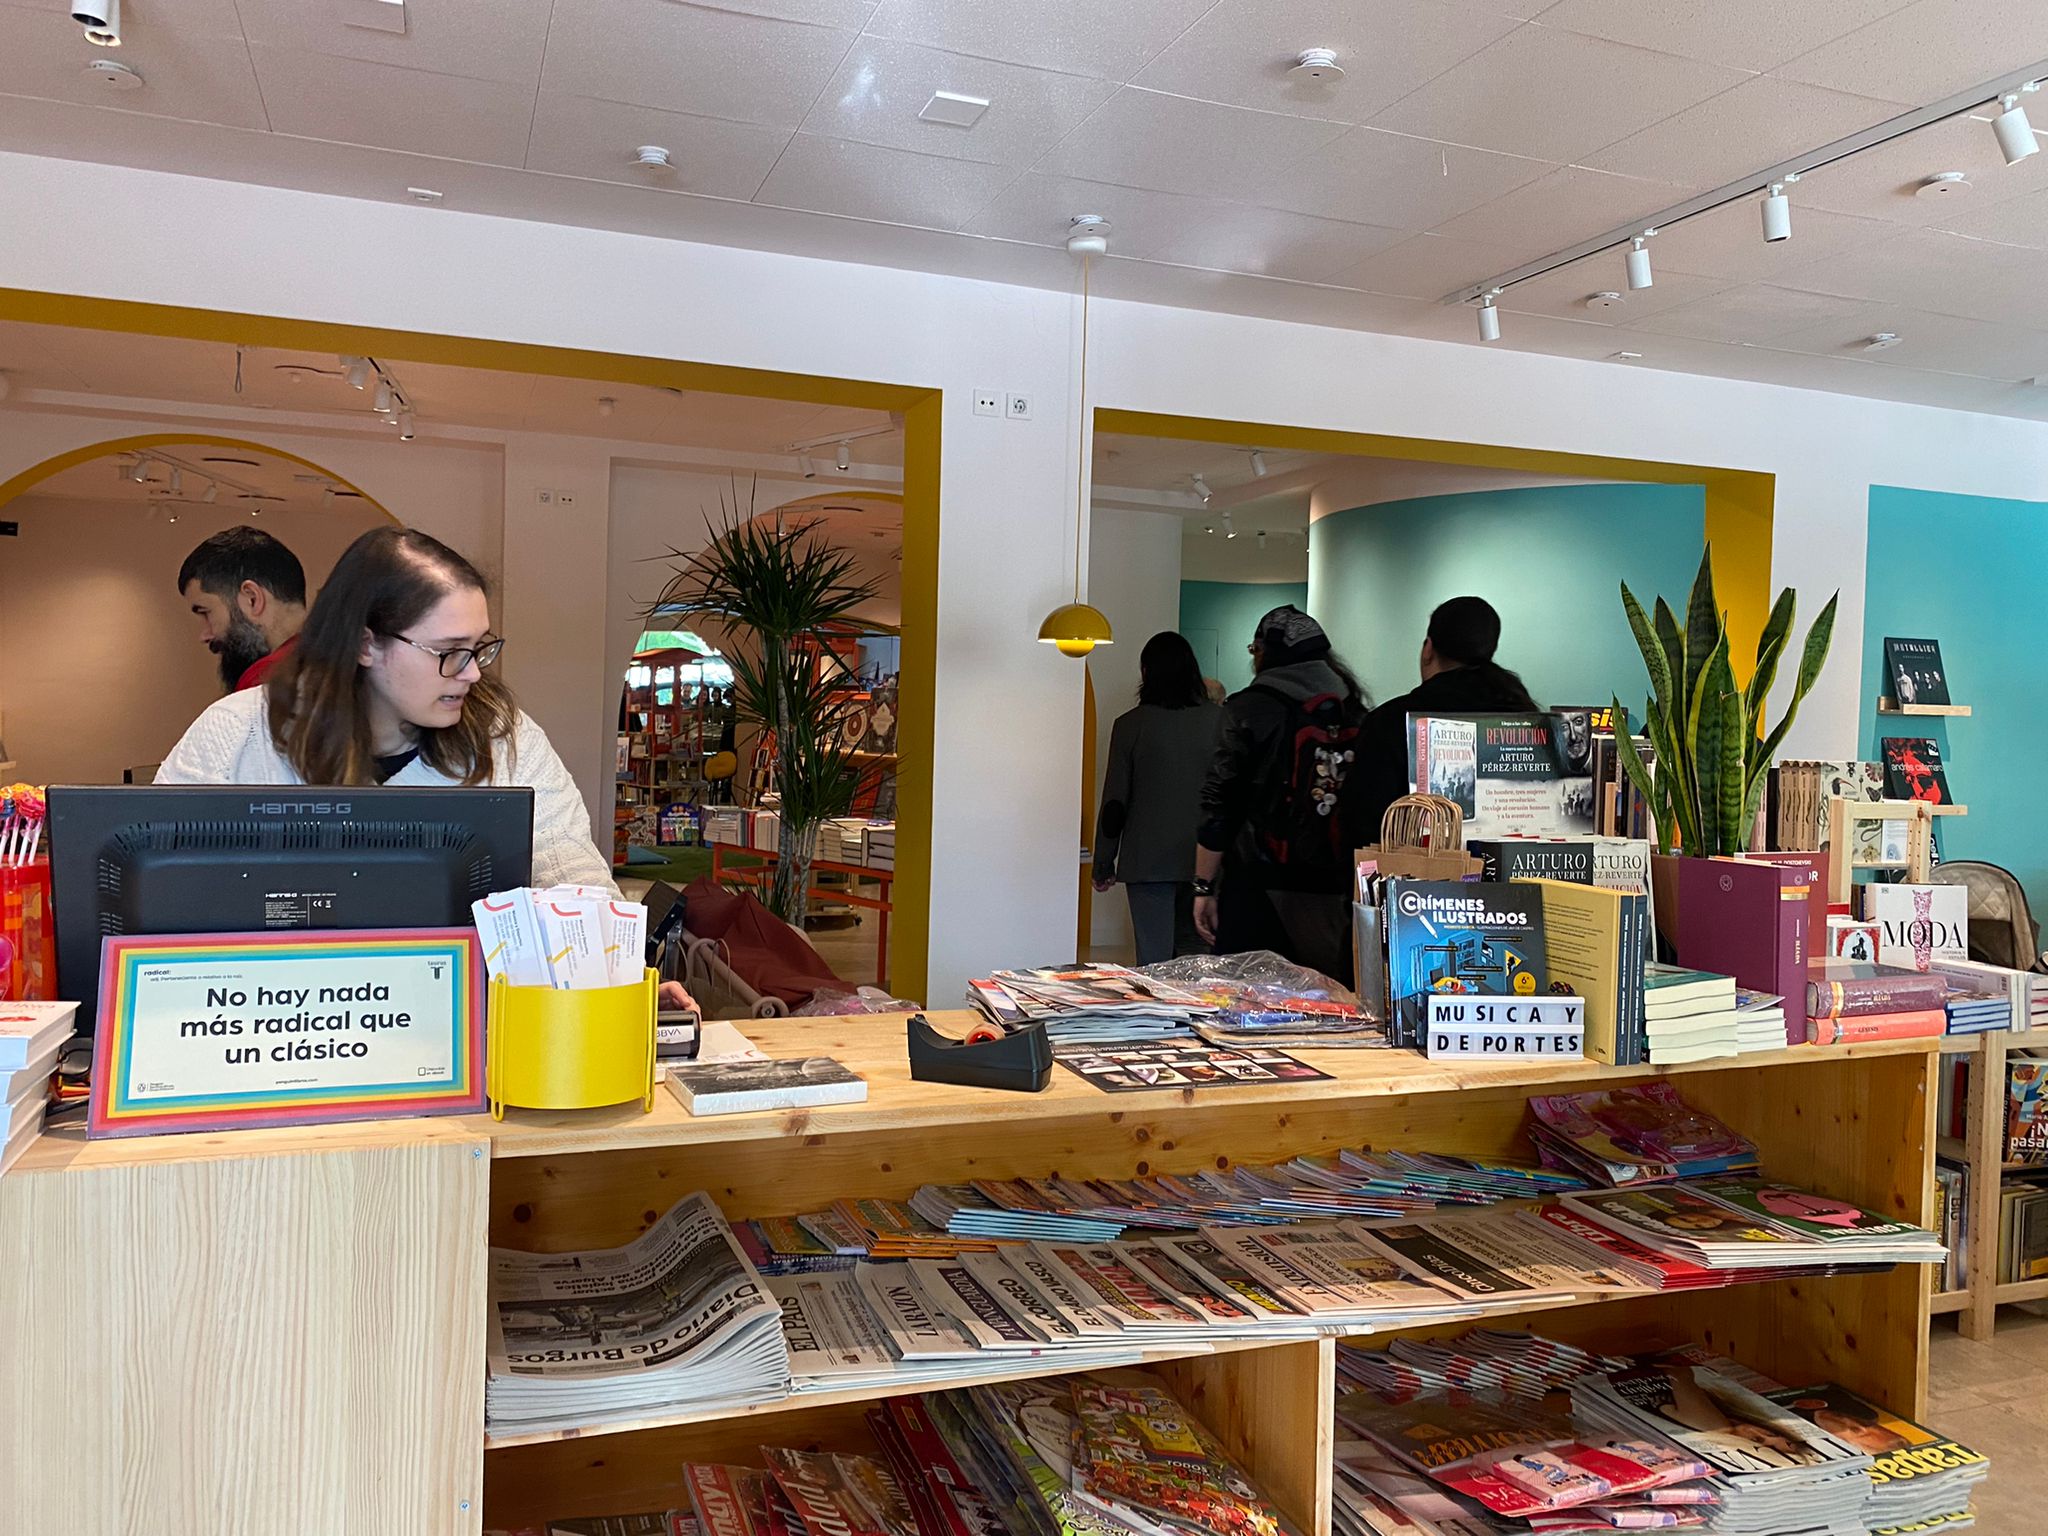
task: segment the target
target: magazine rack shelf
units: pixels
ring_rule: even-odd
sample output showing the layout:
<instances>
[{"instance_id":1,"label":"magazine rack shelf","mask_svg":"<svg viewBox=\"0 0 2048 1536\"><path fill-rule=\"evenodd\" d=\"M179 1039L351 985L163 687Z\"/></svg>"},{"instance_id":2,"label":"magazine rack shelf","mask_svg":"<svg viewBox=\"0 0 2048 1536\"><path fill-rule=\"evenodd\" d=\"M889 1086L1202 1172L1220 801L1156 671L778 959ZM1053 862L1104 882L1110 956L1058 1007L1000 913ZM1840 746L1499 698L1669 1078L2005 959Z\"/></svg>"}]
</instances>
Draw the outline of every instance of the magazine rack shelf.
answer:
<instances>
[{"instance_id":1,"label":"magazine rack shelf","mask_svg":"<svg viewBox=\"0 0 2048 1536\"><path fill-rule=\"evenodd\" d=\"M1962 718L1972 716L1972 706L1964 705L1901 704L1889 696L1880 696L1877 707L1879 714L1899 716L1938 717Z\"/></svg>"},{"instance_id":2,"label":"magazine rack shelf","mask_svg":"<svg viewBox=\"0 0 2048 1536\"><path fill-rule=\"evenodd\" d=\"M869 1391L810 1396L760 1409L487 1441L483 1427L486 1250L491 1244L555 1251L624 1242L684 1194L703 1189L731 1216L813 1210L841 1195L905 1196L923 1182L1060 1173L1119 1178L1362 1145L1527 1157L1522 1130L1531 1093L1660 1076L1755 1139L1765 1162L1815 1189L1923 1225L1933 1221L1934 1040L1795 1049L1675 1068L1602 1068L1587 1062L1433 1062L1402 1052L1302 1052L1333 1081L1107 1095L1063 1071L1037 1096L979 1092L909 1080L901 1019L755 1020L749 1029L770 1055L831 1054L870 1081L866 1103L697 1120L661 1091L653 1111L541 1112L87 1143L69 1133L44 1137L0 1185L0 1253L0 1308L22 1323L0 1369L0 1478L24 1536L147 1530L159 1536L262 1536L380 1531L476 1536L481 1527L668 1506L685 1459L758 1463L761 1443L864 1449ZM1786 1380L1833 1379L1910 1414L1924 1408L1929 1284L1924 1267L1687 1293L1542 1305L1544 1331L1617 1348L1695 1338ZM1331 1408L1338 1390L1334 1342L1323 1338L1189 1352L1149 1362L1310 1536L1329 1532Z\"/></svg>"}]
</instances>

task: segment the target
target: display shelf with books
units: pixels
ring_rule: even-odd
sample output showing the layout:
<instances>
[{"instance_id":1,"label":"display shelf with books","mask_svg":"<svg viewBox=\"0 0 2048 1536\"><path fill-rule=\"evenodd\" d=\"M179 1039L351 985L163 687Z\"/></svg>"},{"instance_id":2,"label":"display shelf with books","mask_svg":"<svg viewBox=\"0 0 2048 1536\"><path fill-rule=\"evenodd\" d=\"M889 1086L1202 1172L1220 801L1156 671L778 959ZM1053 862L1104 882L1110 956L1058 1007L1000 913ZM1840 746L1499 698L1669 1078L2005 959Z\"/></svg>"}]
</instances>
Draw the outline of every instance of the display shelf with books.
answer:
<instances>
[{"instance_id":1,"label":"display shelf with books","mask_svg":"<svg viewBox=\"0 0 2048 1536\"><path fill-rule=\"evenodd\" d=\"M1966 718L1972 715L1972 706L1960 705L1902 704L1888 696L1878 699L1878 713L1889 715L1935 717Z\"/></svg>"},{"instance_id":2,"label":"display shelf with books","mask_svg":"<svg viewBox=\"0 0 2048 1536\"><path fill-rule=\"evenodd\" d=\"M0 1409L22 1427L10 1482L29 1526L141 1527L160 1508L236 1509L239 1529L322 1529L338 1506L363 1528L463 1535L559 1517L673 1508L685 1462L758 1462L763 1443L859 1451L870 1405L903 1395L887 1383L485 1440L487 1250L561 1254L631 1244L697 1190L729 1221L865 1198L905 1202L924 1186L1047 1176L1130 1181L1374 1146L1528 1163L1531 1097L1660 1080L1755 1143L1763 1172L1900 1222L1934 1225L1930 1115L1938 1042L1916 1040L1781 1050L1670 1067L1603 1068L1588 1061L1432 1061L1403 1052L1296 1049L1325 1079L1240 1085L1224 1095L1165 1089L1106 1096L1069 1072L1035 1095L977 1091L910 1079L902 1017L754 1021L748 1032L770 1058L830 1056L869 1084L863 1102L697 1118L663 1094L652 1113L542 1111L105 1142L46 1133L0 1185L0 1244L32 1256L18 1311L59 1299L104 1320L82 1365L76 1336L30 1330L0 1369ZM1785 1382L1832 1381L1911 1418L1925 1409L1927 1283L1918 1264L1676 1292L1522 1297L1498 1315L1544 1314L1546 1330L1608 1347L1638 1338L1707 1344ZM1190 1339L1147 1366L1305 1536L1330 1536L1336 1341L1296 1336L1243 1344ZM968 1381L1046 1375L1047 1365L993 1356ZM180 1390L123 1397L131 1363ZM939 1029L963 1036L978 1014L932 1013ZM265 1454L252 1458L237 1426L265 1424ZM1418 1318L1372 1335L1428 1334L1447 1324ZM63 1412L49 1412L48 1380L68 1382ZM137 1462L137 1444L180 1447Z\"/></svg>"}]
</instances>

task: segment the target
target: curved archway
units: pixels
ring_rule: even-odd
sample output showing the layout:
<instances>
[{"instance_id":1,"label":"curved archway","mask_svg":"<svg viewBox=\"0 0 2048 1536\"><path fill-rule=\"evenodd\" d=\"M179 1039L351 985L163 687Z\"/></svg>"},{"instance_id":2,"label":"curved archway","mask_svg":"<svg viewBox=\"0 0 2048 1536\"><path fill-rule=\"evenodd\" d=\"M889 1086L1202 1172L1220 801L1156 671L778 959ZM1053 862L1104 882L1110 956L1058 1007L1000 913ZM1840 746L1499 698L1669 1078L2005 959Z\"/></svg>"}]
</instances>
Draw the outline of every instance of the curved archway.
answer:
<instances>
[{"instance_id":1,"label":"curved archway","mask_svg":"<svg viewBox=\"0 0 2048 1536\"><path fill-rule=\"evenodd\" d=\"M197 444L260 453L299 464L346 490L396 525L400 520L365 490L319 463L290 451L249 439L204 432L178 431L126 436L66 450L20 472L0 484L0 507L58 474L99 459L182 444Z\"/></svg>"}]
</instances>

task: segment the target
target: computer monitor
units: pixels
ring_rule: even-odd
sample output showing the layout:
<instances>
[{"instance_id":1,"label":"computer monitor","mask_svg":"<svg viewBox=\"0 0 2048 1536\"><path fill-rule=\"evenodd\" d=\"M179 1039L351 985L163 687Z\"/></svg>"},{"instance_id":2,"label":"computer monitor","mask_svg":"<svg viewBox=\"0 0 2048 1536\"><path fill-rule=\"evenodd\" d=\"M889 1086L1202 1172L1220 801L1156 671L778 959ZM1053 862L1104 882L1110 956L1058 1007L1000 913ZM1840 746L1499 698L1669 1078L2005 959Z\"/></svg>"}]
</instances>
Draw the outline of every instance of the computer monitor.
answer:
<instances>
[{"instance_id":1,"label":"computer monitor","mask_svg":"<svg viewBox=\"0 0 2048 1536\"><path fill-rule=\"evenodd\" d=\"M437 788L256 786L52 786L47 796L60 997L79 1000L80 1031L93 1029L102 938L107 935L466 926L474 899L530 883L534 792L524 787Z\"/></svg>"}]
</instances>

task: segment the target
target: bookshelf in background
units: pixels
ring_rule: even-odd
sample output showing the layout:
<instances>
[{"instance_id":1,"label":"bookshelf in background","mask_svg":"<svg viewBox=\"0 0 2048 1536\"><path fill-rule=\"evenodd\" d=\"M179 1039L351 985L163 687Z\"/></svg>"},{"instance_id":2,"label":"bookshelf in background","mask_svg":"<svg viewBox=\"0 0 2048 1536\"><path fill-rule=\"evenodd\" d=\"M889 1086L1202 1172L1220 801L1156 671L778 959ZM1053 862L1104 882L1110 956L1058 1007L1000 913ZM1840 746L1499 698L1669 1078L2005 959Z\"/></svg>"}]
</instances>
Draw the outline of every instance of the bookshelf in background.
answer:
<instances>
[{"instance_id":1,"label":"bookshelf in background","mask_svg":"<svg viewBox=\"0 0 2048 1536\"><path fill-rule=\"evenodd\" d=\"M2032 1027L2033 1010L2016 997L2014 1028L1969 1036L1952 1036L1943 1040L1937 1116L1939 1166L1953 1170L1953 1179L1938 1179L1944 1240L1961 1252L1950 1287L1937 1284L1930 1314L1957 1313L1960 1331L1973 1341L1992 1338L1999 1306L2048 1300L2048 1164L2042 1151L2015 1153L2010 1144L2016 1121L2011 1086L2014 1066L2039 1068L2037 1076L2048 1079L2048 1061L2032 1059L2048 1049L2048 1028ZM2035 1101L2041 1113L2034 1139L2048 1144L2048 1106ZM2021 1201L2043 1208L2032 1212L2013 1209ZM2037 1187L2038 1196L2026 1196L2025 1186Z\"/></svg>"}]
</instances>

